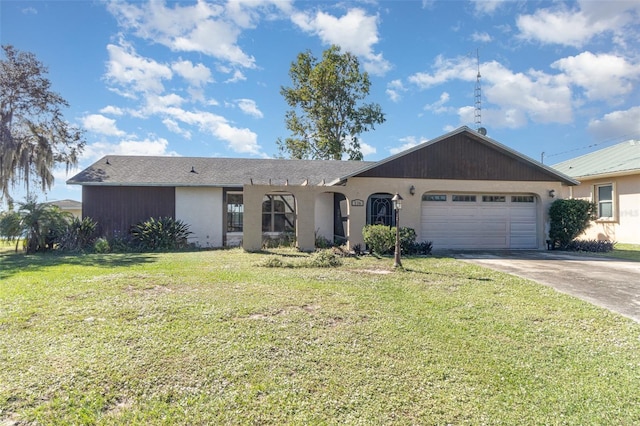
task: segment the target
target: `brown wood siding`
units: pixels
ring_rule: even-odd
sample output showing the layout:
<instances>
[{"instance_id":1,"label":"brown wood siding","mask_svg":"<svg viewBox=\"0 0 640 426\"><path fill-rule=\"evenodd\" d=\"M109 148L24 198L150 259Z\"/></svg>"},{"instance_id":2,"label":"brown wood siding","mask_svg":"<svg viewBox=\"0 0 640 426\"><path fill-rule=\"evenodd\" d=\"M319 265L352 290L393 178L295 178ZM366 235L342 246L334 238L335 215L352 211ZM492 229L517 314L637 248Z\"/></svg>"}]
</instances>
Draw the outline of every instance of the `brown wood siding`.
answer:
<instances>
[{"instance_id":1,"label":"brown wood siding","mask_svg":"<svg viewBox=\"0 0 640 426\"><path fill-rule=\"evenodd\" d=\"M475 139L466 134L458 134L451 137L382 164L355 176L364 177L407 178L471 180L525 181L557 181L558 178L512 154L487 144L482 139Z\"/></svg>"},{"instance_id":2,"label":"brown wood siding","mask_svg":"<svg viewBox=\"0 0 640 426\"><path fill-rule=\"evenodd\" d=\"M112 236L116 233L127 234L132 225L152 217L175 217L175 187L141 187L83 186L82 192L83 206L83 217L92 217L97 223L98 230L101 235Z\"/></svg>"}]
</instances>

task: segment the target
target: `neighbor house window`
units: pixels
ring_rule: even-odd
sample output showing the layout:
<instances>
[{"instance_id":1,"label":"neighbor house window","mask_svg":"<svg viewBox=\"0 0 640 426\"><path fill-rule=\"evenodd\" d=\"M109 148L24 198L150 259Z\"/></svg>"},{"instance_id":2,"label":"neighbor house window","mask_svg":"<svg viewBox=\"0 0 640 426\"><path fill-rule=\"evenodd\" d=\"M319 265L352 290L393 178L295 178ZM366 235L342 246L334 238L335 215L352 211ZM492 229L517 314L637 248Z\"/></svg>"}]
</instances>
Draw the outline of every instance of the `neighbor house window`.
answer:
<instances>
[{"instance_id":1,"label":"neighbor house window","mask_svg":"<svg viewBox=\"0 0 640 426\"><path fill-rule=\"evenodd\" d=\"M613 184L608 184L606 185L600 185L596 186L596 190L598 213L598 218L605 219L609 218L613 218Z\"/></svg>"},{"instance_id":2,"label":"neighbor house window","mask_svg":"<svg viewBox=\"0 0 640 426\"><path fill-rule=\"evenodd\" d=\"M227 193L227 232L243 232L243 214L244 208L243 201L243 197L242 193Z\"/></svg>"},{"instance_id":3,"label":"neighbor house window","mask_svg":"<svg viewBox=\"0 0 640 426\"><path fill-rule=\"evenodd\" d=\"M452 195L452 201L455 202L476 202L476 196L474 195Z\"/></svg>"},{"instance_id":4,"label":"neighbor house window","mask_svg":"<svg viewBox=\"0 0 640 426\"><path fill-rule=\"evenodd\" d=\"M295 231L295 201L293 195L289 194L269 194L264 196L262 207L262 228L263 232L273 232L282 233Z\"/></svg>"}]
</instances>

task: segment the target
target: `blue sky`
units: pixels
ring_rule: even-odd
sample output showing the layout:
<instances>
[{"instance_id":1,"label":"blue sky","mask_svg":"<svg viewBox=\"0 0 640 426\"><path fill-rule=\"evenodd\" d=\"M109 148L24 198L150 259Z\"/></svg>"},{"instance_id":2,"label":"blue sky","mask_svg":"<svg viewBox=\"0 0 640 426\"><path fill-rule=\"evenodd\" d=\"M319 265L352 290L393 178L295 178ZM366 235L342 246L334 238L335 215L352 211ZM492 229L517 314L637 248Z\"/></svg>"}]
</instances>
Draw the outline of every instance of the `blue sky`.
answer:
<instances>
[{"instance_id":1,"label":"blue sky","mask_svg":"<svg viewBox=\"0 0 640 426\"><path fill-rule=\"evenodd\" d=\"M289 136L284 120L287 108L279 88L290 85L289 68L298 53L309 49L317 58L333 43L355 54L373 81L369 101L380 103L387 122L360 136L366 160L378 160L464 125L474 128L474 94L479 60L481 79L481 125L488 129L488 136L538 161L545 152L545 164L552 164L628 139L640 139L640 1L362 1L328 2L274 0L210 1L1 1L0 6L0 42L34 53L48 67L52 88L71 104L64 117L86 130L87 146L77 171L57 171L55 187L39 200L81 199L80 187L65 185L66 179L106 154L242 157L266 158L279 155L276 138Z\"/></svg>"}]
</instances>

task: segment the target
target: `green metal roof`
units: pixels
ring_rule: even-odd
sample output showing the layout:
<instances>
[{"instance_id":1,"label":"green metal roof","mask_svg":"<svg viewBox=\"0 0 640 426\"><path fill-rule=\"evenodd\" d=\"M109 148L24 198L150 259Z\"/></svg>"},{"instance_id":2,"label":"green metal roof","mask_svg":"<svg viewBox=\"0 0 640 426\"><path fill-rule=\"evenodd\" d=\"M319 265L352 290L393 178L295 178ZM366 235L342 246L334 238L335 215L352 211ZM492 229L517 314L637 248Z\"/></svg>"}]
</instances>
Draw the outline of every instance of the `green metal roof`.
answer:
<instances>
[{"instance_id":1,"label":"green metal roof","mask_svg":"<svg viewBox=\"0 0 640 426\"><path fill-rule=\"evenodd\" d=\"M601 175L624 174L628 172L630 174L640 173L640 141L632 140L624 142L584 155L553 165L552 167L562 173L575 178L593 177Z\"/></svg>"}]
</instances>

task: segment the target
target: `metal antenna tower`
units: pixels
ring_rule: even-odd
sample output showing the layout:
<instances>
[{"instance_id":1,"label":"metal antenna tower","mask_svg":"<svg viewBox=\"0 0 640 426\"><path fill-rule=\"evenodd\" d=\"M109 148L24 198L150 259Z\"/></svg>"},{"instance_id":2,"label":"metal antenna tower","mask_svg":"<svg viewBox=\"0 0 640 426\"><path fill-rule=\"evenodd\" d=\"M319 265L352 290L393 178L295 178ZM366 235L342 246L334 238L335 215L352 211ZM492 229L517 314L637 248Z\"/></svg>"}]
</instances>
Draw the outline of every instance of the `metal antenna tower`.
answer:
<instances>
[{"instance_id":1,"label":"metal antenna tower","mask_svg":"<svg viewBox=\"0 0 640 426\"><path fill-rule=\"evenodd\" d=\"M482 102L481 87L481 77L480 68L479 51L477 48L477 78L475 86L474 95L475 100L474 107L474 121L477 131L481 128L482 119L481 121L481 106Z\"/></svg>"}]
</instances>

